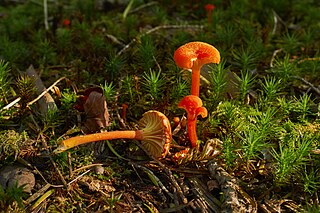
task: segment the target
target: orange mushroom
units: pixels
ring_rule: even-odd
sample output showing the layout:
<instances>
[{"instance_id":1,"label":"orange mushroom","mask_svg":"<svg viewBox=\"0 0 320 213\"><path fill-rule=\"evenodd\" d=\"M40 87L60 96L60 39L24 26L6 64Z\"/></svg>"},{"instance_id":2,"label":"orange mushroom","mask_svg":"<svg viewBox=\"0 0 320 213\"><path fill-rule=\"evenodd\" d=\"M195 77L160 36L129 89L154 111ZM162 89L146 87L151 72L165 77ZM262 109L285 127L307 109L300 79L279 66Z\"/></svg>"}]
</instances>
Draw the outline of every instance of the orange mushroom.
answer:
<instances>
[{"instance_id":1,"label":"orange mushroom","mask_svg":"<svg viewBox=\"0 0 320 213\"><path fill-rule=\"evenodd\" d=\"M126 116L127 112L126 114L128 107L128 105L124 103L122 105L122 118L126 123Z\"/></svg>"},{"instance_id":2,"label":"orange mushroom","mask_svg":"<svg viewBox=\"0 0 320 213\"><path fill-rule=\"evenodd\" d=\"M63 152L69 149L79 145L94 142L104 140L121 139L131 139L140 140L142 145L148 153L156 158L161 158L165 157L169 150L172 138L171 128L170 123L168 119L165 115L160 112L154 110L150 110L143 114L143 117L140 119L139 124L140 130L128 130L120 131L104 132L73 137L62 141L58 148L53 151L55 154Z\"/></svg>"},{"instance_id":3,"label":"orange mushroom","mask_svg":"<svg viewBox=\"0 0 320 213\"><path fill-rule=\"evenodd\" d=\"M174 55L174 59L177 66L184 69L192 69L192 80L191 95L199 96L200 82L200 73L201 67L205 64L211 63L215 63L220 64L220 53L216 48L211 45L204 42L194 41L196 42L190 42L181 46L175 51Z\"/></svg>"},{"instance_id":4,"label":"orange mushroom","mask_svg":"<svg viewBox=\"0 0 320 213\"><path fill-rule=\"evenodd\" d=\"M206 4L205 7L205 9L207 12L208 23L212 23L211 22L212 11L215 9L215 5L211 4Z\"/></svg>"},{"instance_id":5,"label":"orange mushroom","mask_svg":"<svg viewBox=\"0 0 320 213\"><path fill-rule=\"evenodd\" d=\"M198 96L192 95L188 95L183 98L178 105L179 108L184 108L187 112L187 120L188 124L187 125L189 138L191 143L192 148L193 147L197 146L197 142L198 138L197 137L196 128L197 116L201 114L202 118L206 117L208 113L206 108L202 106L202 101Z\"/></svg>"}]
</instances>

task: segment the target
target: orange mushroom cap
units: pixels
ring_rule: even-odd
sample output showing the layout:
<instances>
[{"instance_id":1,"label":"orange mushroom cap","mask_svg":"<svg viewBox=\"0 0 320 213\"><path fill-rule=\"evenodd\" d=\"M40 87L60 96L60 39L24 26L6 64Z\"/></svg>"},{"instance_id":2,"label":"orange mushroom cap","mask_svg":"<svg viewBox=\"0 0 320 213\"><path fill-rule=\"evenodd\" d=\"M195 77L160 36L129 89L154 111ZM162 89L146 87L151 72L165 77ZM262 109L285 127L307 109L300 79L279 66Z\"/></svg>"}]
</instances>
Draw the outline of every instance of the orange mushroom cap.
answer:
<instances>
[{"instance_id":1,"label":"orange mushroom cap","mask_svg":"<svg viewBox=\"0 0 320 213\"><path fill-rule=\"evenodd\" d=\"M195 62L197 62L197 66L201 67L202 65L210 63L215 63L219 64L220 62L220 54L218 50L213 46L204 42L194 41L196 42L190 42L186 44L181 46L175 51L174 56L174 60L177 65L181 68L187 69L191 69L194 65Z\"/></svg>"},{"instance_id":2,"label":"orange mushroom cap","mask_svg":"<svg viewBox=\"0 0 320 213\"><path fill-rule=\"evenodd\" d=\"M203 105L203 104L201 99L197 96L192 95L188 95L183 98L178 105L179 108L183 108L187 111L188 115L188 119L194 120L199 115L203 116L202 117L202 118L206 117L208 113L206 108L201 106Z\"/></svg>"},{"instance_id":3,"label":"orange mushroom cap","mask_svg":"<svg viewBox=\"0 0 320 213\"><path fill-rule=\"evenodd\" d=\"M207 11L211 11L215 9L215 5L211 4L206 4L205 7L206 12Z\"/></svg>"},{"instance_id":4,"label":"orange mushroom cap","mask_svg":"<svg viewBox=\"0 0 320 213\"><path fill-rule=\"evenodd\" d=\"M168 119L164 114L158 111L154 110L149 111L144 113L142 118L139 121L139 126L143 133L143 138L141 141L142 146L153 156L157 158L161 157L165 157L169 150L171 144L172 136L170 121Z\"/></svg>"}]
</instances>

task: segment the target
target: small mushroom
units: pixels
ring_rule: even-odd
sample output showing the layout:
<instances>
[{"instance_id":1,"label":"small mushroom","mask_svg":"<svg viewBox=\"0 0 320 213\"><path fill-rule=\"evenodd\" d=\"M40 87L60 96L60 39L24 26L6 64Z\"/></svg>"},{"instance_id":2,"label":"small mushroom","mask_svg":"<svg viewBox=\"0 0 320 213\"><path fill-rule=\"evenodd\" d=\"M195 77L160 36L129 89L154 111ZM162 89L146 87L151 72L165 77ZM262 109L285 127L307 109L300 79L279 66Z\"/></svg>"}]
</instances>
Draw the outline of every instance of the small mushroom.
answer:
<instances>
[{"instance_id":1,"label":"small mushroom","mask_svg":"<svg viewBox=\"0 0 320 213\"><path fill-rule=\"evenodd\" d=\"M215 5L211 4L206 4L205 7L205 9L207 12L208 23L212 23L211 22L212 11L215 9Z\"/></svg>"},{"instance_id":2,"label":"small mushroom","mask_svg":"<svg viewBox=\"0 0 320 213\"><path fill-rule=\"evenodd\" d=\"M192 95L188 95L183 98L178 105L179 108L184 108L187 112L187 120L188 124L187 125L189 138L191 143L192 148L193 147L197 146L197 142L198 138L197 137L196 128L197 116L201 114L202 118L206 117L208 113L206 108L202 106L202 101L198 96Z\"/></svg>"},{"instance_id":3,"label":"small mushroom","mask_svg":"<svg viewBox=\"0 0 320 213\"><path fill-rule=\"evenodd\" d=\"M211 45L204 42L194 41L196 42L190 42L181 46L175 51L174 56L174 60L177 66L184 69L192 69L192 80L191 95L199 96L200 82L200 72L201 68L204 64L213 63L220 64L220 53L216 48Z\"/></svg>"},{"instance_id":4,"label":"small mushroom","mask_svg":"<svg viewBox=\"0 0 320 213\"><path fill-rule=\"evenodd\" d=\"M145 113L144 113L142 118L140 119L139 124L140 130L128 130L120 131L104 132L73 137L62 141L59 147L52 152L55 153L60 153L79 145L94 142L104 140L121 139L131 139L140 140L142 145L148 153L156 158L161 158L165 157L169 150L172 138L171 128L170 123L168 119L165 115L160 112L153 110L151 110Z\"/></svg>"}]
</instances>

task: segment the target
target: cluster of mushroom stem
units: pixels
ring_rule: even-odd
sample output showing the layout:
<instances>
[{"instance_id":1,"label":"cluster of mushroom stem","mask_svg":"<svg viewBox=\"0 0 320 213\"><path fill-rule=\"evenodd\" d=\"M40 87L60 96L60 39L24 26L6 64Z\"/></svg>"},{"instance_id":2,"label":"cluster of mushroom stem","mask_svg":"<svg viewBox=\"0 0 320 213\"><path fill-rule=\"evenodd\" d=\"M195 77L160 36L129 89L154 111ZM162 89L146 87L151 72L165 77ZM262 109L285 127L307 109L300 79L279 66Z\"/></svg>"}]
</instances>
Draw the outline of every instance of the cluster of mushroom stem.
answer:
<instances>
[{"instance_id":1,"label":"cluster of mushroom stem","mask_svg":"<svg viewBox=\"0 0 320 213\"><path fill-rule=\"evenodd\" d=\"M103 132L73 137L62 141L57 149L52 152L56 153L60 153L79 145L103 140L124 139L132 139L141 141L141 144L149 154L156 158L161 158L165 157L169 150L172 138L171 127L168 118L163 114L155 110L151 110L143 114L143 116L139 122L140 129L136 130L127 130L121 131ZM174 56L175 63L181 68L192 70L192 78L191 95L185 96L178 105L179 108L184 108L187 112L187 125L189 138L192 146L193 147L197 146L197 132L196 130L197 116L200 115L204 118L208 113L206 108L202 106L202 102L199 97L200 87L200 74L201 68L204 64L220 62L220 53L216 48L209 44L202 42L190 42L176 49ZM125 120L125 111L127 106L123 105L123 117Z\"/></svg>"},{"instance_id":2,"label":"cluster of mushroom stem","mask_svg":"<svg viewBox=\"0 0 320 213\"><path fill-rule=\"evenodd\" d=\"M202 42L194 41L196 42L190 42L181 46L175 51L174 55L174 59L177 66L184 69L192 69L192 75L191 96L187 96L182 99L178 106L185 109L188 114L188 133L192 148L193 147L197 146L197 140L196 127L197 115L201 115L203 117L207 117L207 110L202 106L202 102L199 97L200 91L200 73L202 66L206 64L213 63L220 64L220 53L216 48L209 44Z\"/></svg>"}]
</instances>

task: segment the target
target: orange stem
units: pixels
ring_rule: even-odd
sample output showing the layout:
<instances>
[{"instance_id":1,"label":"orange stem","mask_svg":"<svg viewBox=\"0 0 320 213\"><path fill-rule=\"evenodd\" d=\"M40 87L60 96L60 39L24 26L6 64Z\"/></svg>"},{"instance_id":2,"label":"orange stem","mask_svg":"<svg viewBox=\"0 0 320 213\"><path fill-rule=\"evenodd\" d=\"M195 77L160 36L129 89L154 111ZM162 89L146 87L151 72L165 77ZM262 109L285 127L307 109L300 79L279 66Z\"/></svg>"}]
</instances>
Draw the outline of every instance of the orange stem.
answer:
<instances>
[{"instance_id":1,"label":"orange stem","mask_svg":"<svg viewBox=\"0 0 320 213\"><path fill-rule=\"evenodd\" d=\"M63 145L65 149L67 149L80 145L93 142L105 140L122 139L131 139L142 140L143 138L143 134L142 130L138 130L134 131L132 130L129 130L125 131L120 131L104 132L91 134L73 137L70 138L63 141L62 140L62 145Z\"/></svg>"},{"instance_id":2,"label":"orange stem","mask_svg":"<svg viewBox=\"0 0 320 213\"><path fill-rule=\"evenodd\" d=\"M212 17L211 19L212 16L212 11L208 11L208 17L207 15L208 19L208 23L212 23L211 22Z\"/></svg>"},{"instance_id":3,"label":"orange stem","mask_svg":"<svg viewBox=\"0 0 320 213\"><path fill-rule=\"evenodd\" d=\"M200 86L200 68L196 67L192 67L192 82L191 91L191 95L199 96Z\"/></svg>"},{"instance_id":4,"label":"orange stem","mask_svg":"<svg viewBox=\"0 0 320 213\"><path fill-rule=\"evenodd\" d=\"M196 130L196 123L197 119L192 119L188 120L188 133L191 144L192 148L193 147L197 146L197 139L198 141Z\"/></svg>"}]
</instances>

